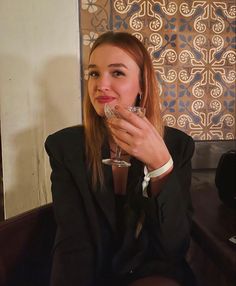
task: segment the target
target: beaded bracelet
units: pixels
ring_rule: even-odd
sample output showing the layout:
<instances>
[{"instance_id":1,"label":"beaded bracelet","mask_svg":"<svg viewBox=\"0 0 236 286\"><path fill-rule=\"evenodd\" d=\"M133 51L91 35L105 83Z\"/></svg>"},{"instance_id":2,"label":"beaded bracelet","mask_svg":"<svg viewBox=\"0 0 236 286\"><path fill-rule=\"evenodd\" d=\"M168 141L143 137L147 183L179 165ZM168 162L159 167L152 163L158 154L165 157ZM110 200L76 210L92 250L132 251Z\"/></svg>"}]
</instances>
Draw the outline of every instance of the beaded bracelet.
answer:
<instances>
[{"instance_id":1,"label":"beaded bracelet","mask_svg":"<svg viewBox=\"0 0 236 286\"><path fill-rule=\"evenodd\" d=\"M171 156L170 158L166 164L165 164L161 167L150 172L148 172L148 170L146 166L144 168L144 179L142 183L143 196L148 198L147 187L149 184L150 179L152 178L161 176L163 174L173 166L173 161Z\"/></svg>"}]
</instances>

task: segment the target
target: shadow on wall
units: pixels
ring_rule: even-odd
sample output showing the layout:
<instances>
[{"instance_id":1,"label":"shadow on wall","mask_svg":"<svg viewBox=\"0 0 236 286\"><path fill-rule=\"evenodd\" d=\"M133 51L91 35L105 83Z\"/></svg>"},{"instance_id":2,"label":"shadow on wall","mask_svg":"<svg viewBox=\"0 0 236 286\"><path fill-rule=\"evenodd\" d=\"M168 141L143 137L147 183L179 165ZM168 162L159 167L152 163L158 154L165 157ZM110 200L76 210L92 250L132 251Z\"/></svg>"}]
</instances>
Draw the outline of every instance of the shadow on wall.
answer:
<instances>
[{"instance_id":1,"label":"shadow on wall","mask_svg":"<svg viewBox=\"0 0 236 286\"><path fill-rule=\"evenodd\" d=\"M44 67L38 80L39 87L41 94L41 100L44 104L45 122L45 128L46 132L52 132L67 126L81 123L81 103L80 80L80 67L77 58L72 56L56 57L47 62L47 63Z\"/></svg>"},{"instance_id":2,"label":"shadow on wall","mask_svg":"<svg viewBox=\"0 0 236 286\"><path fill-rule=\"evenodd\" d=\"M79 68L76 57L70 56L64 56L56 57L47 62L38 73L37 65L31 65L23 59L8 55L6 55L0 59L1 70L0 75L1 97L2 151L3 151L3 169L5 212L5 217L7 218L50 202L51 198L49 177L50 175L50 169L47 156L44 149L44 142L48 134L68 126L81 123L81 113Z\"/></svg>"}]
</instances>

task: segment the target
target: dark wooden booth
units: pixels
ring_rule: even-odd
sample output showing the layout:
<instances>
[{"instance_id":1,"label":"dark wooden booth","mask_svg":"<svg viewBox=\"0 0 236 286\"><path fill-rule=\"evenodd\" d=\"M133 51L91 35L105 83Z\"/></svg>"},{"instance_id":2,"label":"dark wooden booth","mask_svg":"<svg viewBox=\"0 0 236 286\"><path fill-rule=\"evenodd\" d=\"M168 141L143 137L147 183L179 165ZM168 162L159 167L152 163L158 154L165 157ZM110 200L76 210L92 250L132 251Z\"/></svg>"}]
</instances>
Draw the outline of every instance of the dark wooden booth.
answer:
<instances>
[{"instance_id":1,"label":"dark wooden booth","mask_svg":"<svg viewBox=\"0 0 236 286\"><path fill-rule=\"evenodd\" d=\"M56 230L56 225L55 223L51 204L49 204L32 210L14 217L6 220L0 223L0 286L45 286L49 285L49 279L51 267L51 253Z\"/></svg>"},{"instance_id":2,"label":"dark wooden booth","mask_svg":"<svg viewBox=\"0 0 236 286\"><path fill-rule=\"evenodd\" d=\"M220 200L215 182L216 169L222 154L230 150L236 150L236 141L199 141L195 143L195 153L192 162L193 171L191 193L194 210L192 233L192 242L188 256L188 259L197 277L200 286L232 286L236 285L236 245L230 242L229 238L236 235L236 210L227 206ZM236 169L235 174L236 177Z\"/></svg>"}]
</instances>

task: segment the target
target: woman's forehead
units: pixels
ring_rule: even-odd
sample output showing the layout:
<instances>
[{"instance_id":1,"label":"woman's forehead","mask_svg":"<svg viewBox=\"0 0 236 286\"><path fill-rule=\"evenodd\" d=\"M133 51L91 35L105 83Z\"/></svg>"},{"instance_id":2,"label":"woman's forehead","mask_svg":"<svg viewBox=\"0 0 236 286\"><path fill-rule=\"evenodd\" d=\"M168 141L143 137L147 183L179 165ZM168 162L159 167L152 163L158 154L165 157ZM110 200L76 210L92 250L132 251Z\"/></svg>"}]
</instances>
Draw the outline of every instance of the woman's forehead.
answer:
<instances>
[{"instance_id":1,"label":"woman's forehead","mask_svg":"<svg viewBox=\"0 0 236 286\"><path fill-rule=\"evenodd\" d=\"M89 61L89 65L98 64L122 64L127 65L125 64L137 65L136 63L129 53L123 49L114 45L108 44L103 44L94 49L95 50L91 53Z\"/></svg>"}]
</instances>

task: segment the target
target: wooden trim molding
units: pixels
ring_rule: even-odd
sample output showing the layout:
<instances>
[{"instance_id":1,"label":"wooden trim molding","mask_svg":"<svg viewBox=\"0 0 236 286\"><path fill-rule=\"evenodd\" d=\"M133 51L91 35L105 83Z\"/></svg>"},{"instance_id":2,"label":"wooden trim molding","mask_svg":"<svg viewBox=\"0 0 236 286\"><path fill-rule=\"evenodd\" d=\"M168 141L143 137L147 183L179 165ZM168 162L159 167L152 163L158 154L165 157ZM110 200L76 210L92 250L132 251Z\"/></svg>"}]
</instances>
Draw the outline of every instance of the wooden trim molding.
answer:
<instances>
[{"instance_id":1,"label":"wooden trim molding","mask_svg":"<svg viewBox=\"0 0 236 286\"><path fill-rule=\"evenodd\" d=\"M2 156L1 139L1 129L0 131L0 221L4 220L4 203L3 186L3 179L2 162Z\"/></svg>"}]
</instances>

